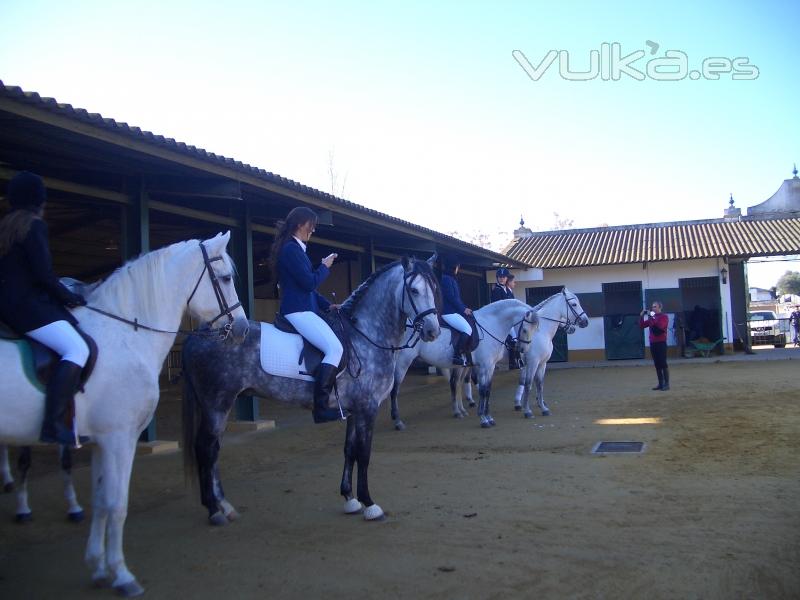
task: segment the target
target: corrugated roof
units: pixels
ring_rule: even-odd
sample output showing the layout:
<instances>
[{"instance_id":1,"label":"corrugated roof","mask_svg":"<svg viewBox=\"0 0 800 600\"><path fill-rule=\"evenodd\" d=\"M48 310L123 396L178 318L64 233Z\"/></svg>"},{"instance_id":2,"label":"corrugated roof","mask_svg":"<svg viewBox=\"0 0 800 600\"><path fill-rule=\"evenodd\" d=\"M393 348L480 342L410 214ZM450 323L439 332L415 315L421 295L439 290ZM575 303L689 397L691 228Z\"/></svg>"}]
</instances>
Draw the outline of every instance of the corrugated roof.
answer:
<instances>
[{"instance_id":1,"label":"corrugated roof","mask_svg":"<svg viewBox=\"0 0 800 600\"><path fill-rule=\"evenodd\" d=\"M732 258L800 254L800 218L763 218L743 217L739 220L709 220L539 232L514 240L504 251L511 258L542 268L563 268L723 257Z\"/></svg>"},{"instance_id":2,"label":"corrugated roof","mask_svg":"<svg viewBox=\"0 0 800 600\"><path fill-rule=\"evenodd\" d=\"M6 97L83 123L87 123L139 141L186 155L242 173L279 186L289 191L325 201L334 207L338 206L381 219L389 225L399 225L472 253L506 263L510 257L421 226L366 207L307 186L257 167L186 144L101 115L42 96L35 92L27 92L16 86L7 85L0 80L0 97ZM511 262L518 262L512 258Z\"/></svg>"}]
</instances>

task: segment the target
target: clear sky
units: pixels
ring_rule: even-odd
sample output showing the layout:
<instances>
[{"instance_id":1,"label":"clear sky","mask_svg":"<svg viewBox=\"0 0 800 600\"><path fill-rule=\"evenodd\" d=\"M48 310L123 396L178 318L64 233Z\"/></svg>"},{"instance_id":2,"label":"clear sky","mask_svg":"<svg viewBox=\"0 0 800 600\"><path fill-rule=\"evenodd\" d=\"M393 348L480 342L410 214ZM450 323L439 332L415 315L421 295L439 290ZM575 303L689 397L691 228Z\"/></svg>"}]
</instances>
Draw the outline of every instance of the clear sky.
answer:
<instances>
[{"instance_id":1,"label":"clear sky","mask_svg":"<svg viewBox=\"0 0 800 600\"><path fill-rule=\"evenodd\" d=\"M800 158L800 77L798 73L800 1L643 3L639 2L349 2L200 2L72 2L4 0L0 5L0 80L251 164L377 210L441 231L490 235L496 248L506 244L521 215L532 230L552 229L556 213L580 227L722 217L730 194L743 210L772 196ZM589 71L592 50L605 60L604 44L617 43L620 57L643 51L630 66L646 74L648 61L684 53L687 65L661 69L679 74L708 67L707 75L677 81L636 80L624 71L612 81L607 60L598 64L597 78L572 82L570 72ZM777 279L770 274L762 282L751 269L751 284L769 288ZM546 67L548 51L565 51ZM797 263L780 263L777 275ZM528 70L511 53L528 60Z\"/></svg>"}]
</instances>

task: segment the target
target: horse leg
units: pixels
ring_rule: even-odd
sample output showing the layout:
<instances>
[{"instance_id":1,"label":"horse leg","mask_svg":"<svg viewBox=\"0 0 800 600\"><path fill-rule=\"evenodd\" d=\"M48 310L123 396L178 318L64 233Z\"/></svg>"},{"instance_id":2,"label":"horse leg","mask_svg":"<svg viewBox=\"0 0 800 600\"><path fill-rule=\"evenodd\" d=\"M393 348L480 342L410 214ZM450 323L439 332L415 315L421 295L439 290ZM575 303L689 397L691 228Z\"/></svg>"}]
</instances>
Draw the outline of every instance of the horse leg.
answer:
<instances>
[{"instance_id":1,"label":"horse leg","mask_svg":"<svg viewBox=\"0 0 800 600\"><path fill-rule=\"evenodd\" d=\"M544 376L546 368L546 362L544 366L537 370L537 374L534 380L537 392L537 402L543 416L549 416L550 412L549 408L546 404L544 399L543 390Z\"/></svg>"},{"instance_id":2,"label":"horse leg","mask_svg":"<svg viewBox=\"0 0 800 600\"><path fill-rule=\"evenodd\" d=\"M360 414L356 416L355 432L356 442L356 459L358 467L357 494L358 500L365 506L364 513L365 520L378 520L384 518L384 513L380 506L373 502L369 493L368 484L368 470L371 454L371 449L375 416L371 413L364 415Z\"/></svg>"},{"instance_id":3,"label":"horse leg","mask_svg":"<svg viewBox=\"0 0 800 600\"><path fill-rule=\"evenodd\" d=\"M200 488L201 502L208 511L209 524L219 526L227 524L228 520L222 505L223 497L221 483L218 476L217 463L220 445L218 433L210 426L208 418L203 418L197 435L194 448L198 470L198 479Z\"/></svg>"},{"instance_id":4,"label":"horse leg","mask_svg":"<svg viewBox=\"0 0 800 600\"><path fill-rule=\"evenodd\" d=\"M99 436L97 440L101 465L100 472L102 493L98 499L102 504L96 505L93 514L92 534L95 534L94 514L101 514L105 522L106 566L113 577L112 587L122 596L131 597L143 594L144 590L125 564L123 549L123 538L124 526L127 515L130 479L137 438L136 432L121 432L113 435ZM98 558L89 552L94 550L92 537L90 535L90 545L87 549L87 560L92 564L96 564Z\"/></svg>"},{"instance_id":5,"label":"horse leg","mask_svg":"<svg viewBox=\"0 0 800 600\"><path fill-rule=\"evenodd\" d=\"M491 379L483 373L479 371L479 387L480 401L479 412L482 428L488 428L493 426L496 424L490 413L489 400L491 389Z\"/></svg>"},{"instance_id":6,"label":"horse leg","mask_svg":"<svg viewBox=\"0 0 800 600\"><path fill-rule=\"evenodd\" d=\"M463 406L463 404L458 394L459 384L461 381L461 369L455 367L450 370L450 377L449 382L451 394L451 404L454 418L463 418L467 413Z\"/></svg>"},{"instance_id":7,"label":"horse leg","mask_svg":"<svg viewBox=\"0 0 800 600\"><path fill-rule=\"evenodd\" d=\"M527 368L520 369L519 382L515 395L514 410L516 411L520 411L526 403L525 397L526 391L526 385L529 389L530 382L528 381Z\"/></svg>"},{"instance_id":8,"label":"horse leg","mask_svg":"<svg viewBox=\"0 0 800 600\"><path fill-rule=\"evenodd\" d=\"M4 445L0 447L0 476L2 476L3 492L8 493L14 490L14 480L10 470L8 447Z\"/></svg>"},{"instance_id":9,"label":"horse leg","mask_svg":"<svg viewBox=\"0 0 800 600\"><path fill-rule=\"evenodd\" d=\"M105 536L108 520L108 512L105 499L107 483L104 478L103 471L104 454L98 444L93 447L91 464L92 480L92 496L93 508L89 539L85 556L86 561L92 571L92 579L95 587L107 587L110 583L106 561L106 540Z\"/></svg>"},{"instance_id":10,"label":"horse leg","mask_svg":"<svg viewBox=\"0 0 800 600\"><path fill-rule=\"evenodd\" d=\"M465 369L464 386L464 395L466 398L470 407L475 407L476 403L473 397L472 381L474 374L474 367L470 367ZM466 411L464 416L468 416L467 415Z\"/></svg>"},{"instance_id":11,"label":"horse leg","mask_svg":"<svg viewBox=\"0 0 800 600\"><path fill-rule=\"evenodd\" d=\"M394 380L390 394L391 408L391 418L394 423L395 430L401 431L406 429L406 427L399 415L399 408L397 400L400 384L396 374Z\"/></svg>"},{"instance_id":12,"label":"horse leg","mask_svg":"<svg viewBox=\"0 0 800 600\"><path fill-rule=\"evenodd\" d=\"M32 520L32 512L28 504L27 481L28 472L31 465L31 447L27 446L20 449L20 453L17 464L19 481L19 487L17 493L17 506L15 520L18 523L25 523Z\"/></svg>"},{"instance_id":13,"label":"horse leg","mask_svg":"<svg viewBox=\"0 0 800 600\"><path fill-rule=\"evenodd\" d=\"M356 444L356 436L355 417L351 415L347 418L347 423L344 450L344 465L340 491L341 495L345 498L344 512L347 514L355 514L359 513L364 509L361 503L352 496L352 473L357 451Z\"/></svg>"},{"instance_id":14,"label":"horse leg","mask_svg":"<svg viewBox=\"0 0 800 600\"><path fill-rule=\"evenodd\" d=\"M62 445L59 449L60 454L61 470L63 484L64 496L68 504L68 509L67 518L72 522L78 523L83 521L84 517L84 511L78 502L71 475L72 462L70 448Z\"/></svg>"}]
</instances>

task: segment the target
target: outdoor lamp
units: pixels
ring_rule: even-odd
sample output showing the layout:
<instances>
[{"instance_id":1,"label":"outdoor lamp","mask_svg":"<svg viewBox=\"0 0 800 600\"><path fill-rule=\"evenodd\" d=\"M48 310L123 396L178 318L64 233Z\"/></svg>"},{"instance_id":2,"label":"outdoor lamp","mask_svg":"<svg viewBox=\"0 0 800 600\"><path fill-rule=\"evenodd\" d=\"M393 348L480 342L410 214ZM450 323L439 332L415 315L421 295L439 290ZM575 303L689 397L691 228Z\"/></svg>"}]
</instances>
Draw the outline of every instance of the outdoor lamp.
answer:
<instances>
[{"instance_id":1,"label":"outdoor lamp","mask_svg":"<svg viewBox=\"0 0 800 600\"><path fill-rule=\"evenodd\" d=\"M721 277L722 281L723 284L727 284L727 277L728 273L727 268L723 267L720 272Z\"/></svg>"}]
</instances>

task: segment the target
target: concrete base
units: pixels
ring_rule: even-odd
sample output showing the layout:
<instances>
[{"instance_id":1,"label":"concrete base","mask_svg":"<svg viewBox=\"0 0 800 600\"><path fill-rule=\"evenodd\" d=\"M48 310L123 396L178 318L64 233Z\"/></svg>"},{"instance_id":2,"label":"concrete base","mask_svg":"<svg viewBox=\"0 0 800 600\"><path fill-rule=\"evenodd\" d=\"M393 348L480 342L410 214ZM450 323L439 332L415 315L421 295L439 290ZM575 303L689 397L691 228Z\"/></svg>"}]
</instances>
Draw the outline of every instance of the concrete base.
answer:
<instances>
[{"instance_id":1,"label":"concrete base","mask_svg":"<svg viewBox=\"0 0 800 600\"><path fill-rule=\"evenodd\" d=\"M177 441L156 440L149 442L139 442L137 445L136 454L138 455L161 454L175 452L179 451L179 445Z\"/></svg>"},{"instance_id":2,"label":"concrete base","mask_svg":"<svg viewBox=\"0 0 800 600\"><path fill-rule=\"evenodd\" d=\"M235 433L239 433L259 431L270 430L275 428L276 424L274 420L242 421L232 420L227 422L226 432Z\"/></svg>"}]
</instances>

